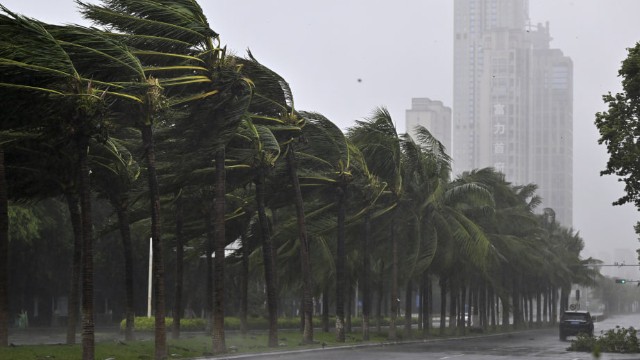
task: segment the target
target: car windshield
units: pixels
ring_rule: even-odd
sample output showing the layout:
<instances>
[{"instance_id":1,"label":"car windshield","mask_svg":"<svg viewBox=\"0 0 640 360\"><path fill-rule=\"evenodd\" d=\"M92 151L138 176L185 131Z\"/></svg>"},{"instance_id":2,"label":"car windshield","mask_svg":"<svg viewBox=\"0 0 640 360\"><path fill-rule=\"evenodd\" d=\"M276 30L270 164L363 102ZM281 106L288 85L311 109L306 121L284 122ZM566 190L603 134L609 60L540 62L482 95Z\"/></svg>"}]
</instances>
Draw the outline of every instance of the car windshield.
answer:
<instances>
[{"instance_id":1,"label":"car windshield","mask_svg":"<svg viewBox=\"0 0 640 360\"><path fill-rule=\"evenodd\" d=\"M578 320L587 321L589 316L587 314L583 313L565 313L564 315L564 319L567 320Z\"/></svg>"}]
</instances>

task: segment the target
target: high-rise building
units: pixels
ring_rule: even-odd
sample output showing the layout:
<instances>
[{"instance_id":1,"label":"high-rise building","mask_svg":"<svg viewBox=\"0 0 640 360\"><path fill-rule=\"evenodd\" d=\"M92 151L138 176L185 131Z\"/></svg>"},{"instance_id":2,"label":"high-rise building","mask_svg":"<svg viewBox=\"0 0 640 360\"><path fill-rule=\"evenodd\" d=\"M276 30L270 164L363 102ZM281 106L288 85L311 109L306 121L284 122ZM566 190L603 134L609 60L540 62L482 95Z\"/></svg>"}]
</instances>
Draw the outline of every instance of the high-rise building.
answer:
<instances>
[{"instance_id":1,"label":"high-rise building","mask_svg":"<svg viewBox=\"0 0 640 360\"><path fill-rule=\"evenodd\" d=\"M451 127L451 116L452 112L450 107L445 107L441 101L435 101L428 98L413 98L411 109L406 110L406 130L413 138L417 140L415 130L416 126L422 126L428 130L431 134L443 144L446 150L447 154L450 154L452 142Z\"/></svg>"},{"instance_id":2,"label":"high-rise building","mask_svg":"<svg viewBox=\"0 0 640 360\"><path fill-rule=\"evenodd\" d=\"M454 52L453 163L454 174L477 168L492 167L504 173L508 181L518 185L537 183L543 202L540 211L547 206L555 210L557 220L567 227L572 225L572 176L573 70L571 60L559 50L550 48L549 25L530 25L527 0L454 0Z\"/></svg>"}]
</instances>

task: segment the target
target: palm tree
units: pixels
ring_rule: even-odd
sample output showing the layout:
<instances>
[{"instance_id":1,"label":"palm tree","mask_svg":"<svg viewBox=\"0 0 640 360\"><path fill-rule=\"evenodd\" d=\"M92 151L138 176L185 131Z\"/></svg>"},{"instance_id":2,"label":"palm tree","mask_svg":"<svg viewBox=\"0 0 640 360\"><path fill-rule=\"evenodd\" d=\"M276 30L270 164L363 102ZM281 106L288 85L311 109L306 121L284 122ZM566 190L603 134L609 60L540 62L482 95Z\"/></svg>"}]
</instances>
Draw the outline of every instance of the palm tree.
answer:
<instances>
[{"instance_id":1,"label":"palm tree","mask_svg":"<svg viewBox=\"0 0 640 360\"><path fill-rule=\"evenodd\" d=\"M82 14L94 21L119 31L115 36L124 39L145 66L145 80L150 84L146 107L138 120L142 133L147 163L152 210L152 236L154 247L154 272L156 315L156 359L166 357L166 338L164 320L164 291L162 245L160 238L158 186L156 176L154 147L152 129L157 119L158 112L166 103L162 95L162 85L166 88L170 97L174 97L170 104L175 107L187 107L192 114L193 124L207 124L207 129L203 131L208 134L215 133L214 143L216 166L224 166L224 146L233 135L244 112L243 104L247 104L249 84L240 77L235 64L225 57L225 50L218 46L219 41L218 34L211 29L201 7L193 0L170 1L152 0L141 3L135 0L105 0L102 6L82 4ZM212 341L214 353L226 352L224 334L223 270L224 254L224 201L225 183L216 183L215 230L216 265L217 287ZM224 181L224 175L219 171L216 181ZM232 102L226 109L221 104Z\"/></svg>"},{"instance_id":2,"label":"palm tree","mask_svg":"<svg viewBox=\"0 0 640 360\"><path fill-rule=\"evenodd\" d=\"M242 61L243 67L243 73L249 77L254 85L253 99L249 108L254 122L268 125L284 146L286 164L289 181L293 191L297 222L302 280L303 343L313 343L313 311L310 248L306 224L304 207L298 172L298 162L296 155L295 137L300 134L299 129L304 126L304 119L299 117L295 111L292 92L288 84L281 76L258 62L249 51L247 60Z\"/></svg>"},{"instance_id":3,"label":"palm tree","mask_svg":"<svg viewBox=\"0 0 640 360\"><path fill-rule=\"evenodd\" d=\"M102 124L106 109L104 99L107 94L123 98L135 99L129 95L114 92L124 87L113 82L105 82L104 68L96 68L95 64L102 64L106 67L115 66L122 69L122 75L127 75L132 62L130 54L125 48L94 31L76 26L52 26L14 14L2 6L4 13L0 18L0 25L3 29L3 50L0 54L0 66L11 74L23 74L5 80L1 85L19 91L26 91L46 94L50 97L62 97L63 101L55 103L57 116L45 120L65 131L51 134L66 140L75 147L77 156L78 184L81 206L83 250L82 282L83 294L83 358L94 358L93 289L93 270L91 220L91 206L89 182L88 151L90 138L104 136Z\"/></svg>"},{"instance_id":4,"label":"palm tree","mask_svg":"<svg viewBox=\"0 0 640 360\"><path fill-rule=\"evenodd\" d=\"M389 339L396 340L396 323L398 308L398 261L398 239L396 235L395 216L395 208L402 195L403 187L400 139L390 114L385 108L378 108L373 113L371 117L362 121L356 121L356 125L348 130L348 137L361 151L371 172L377 176L388 185L388 197L387 202L392 209L388 214L390 223L388 229L389 242L391 246L391 302L391 318L389 330Z\"/></svg>"},{"instance_id":5,"label":"palm tree","mask_svg":"<svg viewBox=\"0 0 640 360\"><path fill-rule=\"evenodd\" d=\"M344 135L337 126L320 114L303 112L301 116L307 121L302 134L309 143L300 150L300 156L313 171L303 176L301 180L307 187L320 188L327 192L323 198L327 199L336 198L329 204L335 204L336 254L336 339L340 342L345 342L344 323L344 316L345 266L346 259L345 244L346 210L347 206L346 199L348 186L352 179L350 155L351 151Z\"/></svg>"},{"instance_id":6,"label":"palm tree","mask_svg":"<svg viewBox=\"0 0 640 360\"><path fill-rule=\"evenodd\" d=\"M272 240L272 231L270 222L267 215L267 208L265 204L267 173L273 167L280 156L280 146L272 132L266 126L254 124L250 119L245 119L242 124L230 149L230 153L234 153L231 157L239 163L248 165L252 169L253 181L255 188L255 198L259 229L259 237L261 241L267 299L267 304L269 320L269 326L268 347L278 347L277 324L277 295L275 255Z\"/></svg>"},{"instance_id":7,"label":"palm tree","mask_svg":"<svg viewBox=\"0 0 640 360\"><path fill-rule=\"evenodd\" d=\"M433 236L432 225L428 223L431 212L435 209L439 194L449 181L450 167L450 157L445 153L444 146L423 127L417 127L415 130L418 135L416 140L412 139L408 134L402 135L402 144L403 177L405 189L400 205L399 211L408 222L402 235L407 241L403 251L407 254L402 271L405 279L407 293L405 311L405 332L409 333L411 329L411 320L412 278L427 271L436 253L437 245L437 236Z\"/></svg>"},{"instance_id":8,"label":"palm tree","mask_svg":"<svg viewBox=\"0 0 640 360\"><path fill-rule=\"evenodd\" d=\"M125 292L126 296L125 329L125 341L134 340L134 323L135 319L134 306L134 258L129 216L131 203L131 192L140 174L140 169L137 163L133 160L133 156L121 141L112 138L103 146L92 146L94 152L92 162L100 162L103 166L94 168L92 172L92 182L99 193L105 197L111 204L116 212L123 249L123 253L125 268Z\"/></svg>"}]
</instances>

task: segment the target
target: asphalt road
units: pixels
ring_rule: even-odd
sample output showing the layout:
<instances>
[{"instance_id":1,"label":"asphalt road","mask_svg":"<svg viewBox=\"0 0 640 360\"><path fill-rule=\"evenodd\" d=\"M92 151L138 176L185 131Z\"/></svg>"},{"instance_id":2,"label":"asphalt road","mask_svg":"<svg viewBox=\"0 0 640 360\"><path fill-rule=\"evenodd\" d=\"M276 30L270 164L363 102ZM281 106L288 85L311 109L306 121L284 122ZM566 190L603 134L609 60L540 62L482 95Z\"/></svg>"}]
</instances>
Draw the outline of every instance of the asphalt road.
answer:
<instances>
[{"instance_id":1,"label":"asphalt road","mask_svg":"<svg viewBox=\"0 0 640 360\"><path fill-rule=\"evenodd\" d=\"M407 344L380 346L347 347L338 349L330 349L271 354L267 355L230 357L228 358L257 358L265 360L275 359L336 360L375 360L379 359L418 360L442 360L446 359L465 360L514 359L523 360L527 359L536 360L546 359L561 360L582 360L593 359L592 355L588 353L570 352L566 350L570 343L560 341L558 337L558 331L554 329L526 331L504 335L499 335L461 338L446 340L436 340ZM596 336L602 331L613 328L617 325L624 327L634 326L638 328L640 324L640 314L622 317L612 318L596 324L595 329ZM640 359L640 354L602 354L600 359L604 360L615 359Z\"/></svg>"}]
</instances>

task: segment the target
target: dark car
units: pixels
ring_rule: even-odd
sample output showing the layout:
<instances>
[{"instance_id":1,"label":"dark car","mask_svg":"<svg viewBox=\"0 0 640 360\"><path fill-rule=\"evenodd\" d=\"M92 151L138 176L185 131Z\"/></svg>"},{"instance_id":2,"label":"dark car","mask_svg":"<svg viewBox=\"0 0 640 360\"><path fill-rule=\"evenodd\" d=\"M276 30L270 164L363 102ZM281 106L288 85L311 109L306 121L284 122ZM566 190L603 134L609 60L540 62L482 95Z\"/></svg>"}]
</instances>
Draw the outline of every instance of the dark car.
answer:
<instances>
[{"instance_id":1,"label":"dark car","mask_svg":"<svg viewBox=\"0 0 640 360\"><path fill-rule=\"evenodd\" d=\"M594 324L591 316L588 311L564 311L559 324L559 336L560 340L565 341L567 336L574 336L581 333L592 337L594 333Z\"/></svg>"}]
</instances>

